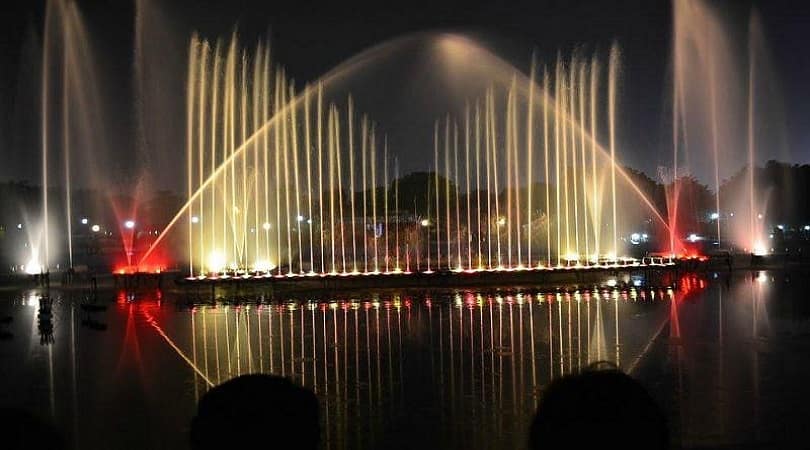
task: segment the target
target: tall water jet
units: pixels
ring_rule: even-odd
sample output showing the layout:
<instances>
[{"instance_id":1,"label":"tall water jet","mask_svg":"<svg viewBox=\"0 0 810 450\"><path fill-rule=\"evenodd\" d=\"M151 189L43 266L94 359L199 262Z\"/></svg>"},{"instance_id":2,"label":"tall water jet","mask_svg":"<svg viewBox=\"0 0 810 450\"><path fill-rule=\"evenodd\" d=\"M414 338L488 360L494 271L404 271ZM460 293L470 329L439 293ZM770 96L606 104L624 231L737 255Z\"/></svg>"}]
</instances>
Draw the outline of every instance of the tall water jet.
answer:
<instances>
[{"instance_id":1,"label":"tall water jet","mask_svg":"<svg viewBox=\"0 0 810 450\"><path fill-rule=\"evenodd\" d=\"M596 91L597 67L578 55L567 63L560 57L553 77L544 69L543 86L538 85L534 60L527 77L515 72L498 80L478 98L467 99L457 119L448 114L434 124L433 172L428 175L429 210L426 226L436 226L435 243L426 240L427 252L415 227L401 223L399 158L390 152L387 135L377 139L375 125L361 119L361 167L356 167L355 99L339 107L319 82L316 93L307 86L298 92L281 69L274 70L274 83L270 81L265 42L259 43L255 51L242 49L233 36L224 55L201 63L207 42L196 42L196 69L189 68L189 121L189 170L195 173L184 214L209 217L213 209L219 218L190 228L191 275L242 276L267 276L271 265L276 275L315 273L318 258L321 274L401 271L403 242L406 270L411 267L412 251L417 254L415 267L424 267L419 255L449 270L492 268L517 269L547 265L575 265L617 255L619 226L615 202L620 189L619 151L615 138L617 52L612 50L607 96ZM603 256L599 243L600 203L612 201L614 248ZM607 150L596 142L596 122L611 132L612 142ZM538 213L535 184L545 174L545 211ZM357 184L362 185L362 251L358 242ZM543 132L543 166L536 166L535 146ZM606 115L597 114L602 99L609 103ZM222 95L221 111L207 104L217 102ZM610 177L610 188L600 185ZM389 175L394 160L394 179ZM312 226L306 234L304 222Z\"/></svg>"},{"instance_id":2,"label":"tall water jet","mask_svg":"<svg viewBox=\"0 0 810 450\"><path fill-rule=\"evenodd\" d=\"M614 261L618 254L618 237L617 222L616 199L616 191L615 174L616 170L615 147L616 103L618 75L619 71L619 54L618 45L614 43L610 49L608 84L609 134L609 141L611 164L610 163L611 173L612 219L612 229L613 245L611 250Z\"/></svg>"},{"instance_id":3,"label":"tall water jet","mask_svg":"<svg viewBox=\"0 0 810 450\"><path fill-rule=\"evenodd\" d=\"M754 172L764 150L756 141L764 139L757 135L771 129L766 150L776 154L780 150L778 92L767 85L768 62L760 28L752 12L745 39L736 39L734 32L707 3L697 0L680 0L673 3L672 141L673 145L672 168L667 171L668 188L667 197L670 235L670 250L674 253L685 253L689 244L682 242L685 234L707 234L716 248L759 253L764 250L761 227L766 219L765 202L757 197ZM682 192L691 176L710 181L714 192L712 206L706 210L694 211L685 207L689 199ZM767 108L766 101L775 107L766 114L757 114L758 106ZM777 126L762 125L770 120ZM740 169L740 161L745 161L746 167Z\"/></svg>"},{"instance_id":4,"label":"tall water jet","mask_svg":"<svg viewBox=\"0 0 810 450\"><path fill-rule=\"evenodd\" d=\"M68 267L73 268L72 211L72 204L71 191L72 187L71 178L71 165L70 138L71 140L70 129L71 125L69 103L71 99L70 94L71 77L69 67L70 61L68 51L63 51L62 84L62 128L63 136L62 147L64 165L65 193L65 217L67 241L68 258Z\"/></svg>"},{"instance_id":5,"label":"tall water jet","mask_svg":"<svg viewBox=\"0 0 810 450\"><path fill-rule=\"evenodd\" d=\"M532 200L533 180L533 161L534 157L533 153L534 107L535 76L536 66L535 56L533 53L530 69L529 92L527 111L526 126L526 137L527 159L526 170L527 192L527 210L526 214L527 224L527 267L533 267L532 258L532 214L533 204Z\"/></svg>"},{"instance_id":6,"label":"tall water jet","mask_svg":"<svg viewBox=\"0 0 810 450\"><path fill-rule=\"evenodd\" d=\"M109 187L111 179L106 179L106 171L102 170L107 142L103 108L99 93L98 70L81 13L75 3L62 0L54 0L46 3L45 10L39 80L40 147L41 203L41 242L36 245L39 254L35 258L45 273L54 268L71 268L75 265L74 238L74 207L73 188L77 183L84 188ZM126 256L131 258L131 249L124 245Z\"/></svg>"},{"instance_id":7,"label":"tall water jet","mask_svg":"<svg viewBox=\"0 0 810 450\"><path fill-rule=\"evenodd\" d=\"M50 90L49 78L51 30L52 10L49 4L46 8L43 36L41 103L41 139L42 151L41 160L42 182L42 210L41 217L43 230L44 244L44 258L42 261L42 265L45 271L49 270L50 257L49 230L49 217L48 194L49 184L48 173L49 151L49 142L48 138L49 130L49 108L50 100L49 96Z\"/></svg>"}]
</instances>

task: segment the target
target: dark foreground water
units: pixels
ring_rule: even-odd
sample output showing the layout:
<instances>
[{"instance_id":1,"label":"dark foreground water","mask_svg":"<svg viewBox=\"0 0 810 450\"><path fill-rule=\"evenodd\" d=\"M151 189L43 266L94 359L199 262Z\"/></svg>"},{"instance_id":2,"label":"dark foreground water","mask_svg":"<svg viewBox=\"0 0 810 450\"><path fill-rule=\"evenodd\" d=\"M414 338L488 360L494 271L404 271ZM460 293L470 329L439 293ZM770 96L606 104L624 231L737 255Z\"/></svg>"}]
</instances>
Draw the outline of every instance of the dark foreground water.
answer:
<instances>
[{"instance_id":1,"label":"dark foreground water","mask_svg":"<svg viewBox=\"0 0 810 450\"><path fill-rule=\"evenodd\" d=\"M580 370L592 361L610 360L642 381L669 414L674 445L690 448L800 447L810 439L810 428L804 422L810 413L810 313L808 272L737 272L732 275L688 275L673 289L584 289L567 293L528 290L380 292L292 299L284 303L258 304L251 298L238 303L192 304L180 295L150 291L137 293L109 292L103 296L108 310L90 313L77 307L84 294L53 291L53 334L38 319L40 291L0 291L0 317L11 316L13 321L0 327L7 335L0 342L0 406L20 406L54 422L70 444L77 448L187 448L187 429L198 398L212 385L244 373L263 372L286 375L312 388L321 400L325 449L416 448L512 449L525 447L527 425L543 388L555 377ZM264 430L242 429L234 433L260 433ZM268 445L279 437L267 434Z\"/></svg>"}]
</instances>

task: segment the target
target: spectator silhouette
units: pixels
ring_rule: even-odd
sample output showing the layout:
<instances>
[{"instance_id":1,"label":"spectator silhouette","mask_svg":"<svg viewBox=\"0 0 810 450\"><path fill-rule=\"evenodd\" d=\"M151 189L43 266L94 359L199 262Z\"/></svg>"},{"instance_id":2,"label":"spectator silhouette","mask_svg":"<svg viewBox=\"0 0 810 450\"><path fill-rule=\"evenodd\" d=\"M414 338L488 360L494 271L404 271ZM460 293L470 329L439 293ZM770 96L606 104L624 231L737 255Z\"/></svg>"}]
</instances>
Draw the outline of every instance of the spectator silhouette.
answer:
<instances>
[{"instance_id":1,"label":"spectator silhouette","mask_svg":"<svg viewBox=\"0 0 810 450\"><path fill-rule=\"evenodd\" d=\"M211 389L203 396L198 405L197 414L192 420L190 436L192 450L221 449L225 448L242 449L253 448L310 450L318 448L320 435L318 400L312 392L295 384L286 378L260 374L254 374L237 377Z\"/></svg>"},{"instance_id":2,"label":"spectator silhouette","mask_svg":"<svg viewBox=\"0 0 810 450\"><path fill-rule=\"evenodd\" d=\"M24 410L15 408L0 408L0 447L9 450L37 450L41 449L56 450L66 448L64 441L61 436L52 425L31 414Z\"/></svg>"},{"instance_id":3,"label":"spectator silhouette","mask_svg":"<svg viewBox=\"0 0 810 450\"><path fill-rule=\"evenodd\" d=\"M551 383L541 399L530 430L529 448L533 450L544 449L588 449L601 448L638 449L665 449L669 447L669 435L666 417L645 389L637 381L613 367L609 369L600 369L593 365L581 373L560 378Z\"/></svg>"}]
</instances>

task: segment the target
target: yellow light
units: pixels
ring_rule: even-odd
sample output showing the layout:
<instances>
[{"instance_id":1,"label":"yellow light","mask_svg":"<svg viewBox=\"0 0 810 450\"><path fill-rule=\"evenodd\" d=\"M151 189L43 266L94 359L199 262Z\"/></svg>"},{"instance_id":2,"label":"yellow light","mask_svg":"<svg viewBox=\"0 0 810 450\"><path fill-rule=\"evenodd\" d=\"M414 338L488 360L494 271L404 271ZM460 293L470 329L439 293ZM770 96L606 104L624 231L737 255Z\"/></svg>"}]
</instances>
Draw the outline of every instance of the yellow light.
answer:
<instances>
[{"instance_id":1,"label":"yellow light","mask_svg":"<svg viewBox=\"0 0 810 450\"><path fill-rule=\"evenodd\" d=\"M268 272L276 268L276 265L271 262L267 260L260 260L254 263L254 269L255 271L264 272Z\"/></svg>"},{"instance_id":2,"label":"yellow light","mask_svg":"<svg viewBox=\"0 0 810 450\"><path fill-rule=\"evenodd\" d=\"M222 252L218 251L212 251L208 257L208 267L209 271L214 272L221 272L225 268L226 262L225 256Z\"/></svg>"},{"instance_id":3,"label":"yellow light","mask_svg":"<svg viewBox=\"0 0 810 450\"><path fill-rule=\"evenodd\" d=\"M497 220L497 224L498 226L502 226L506 224L506 219L505 217L501 217Z\"/></svg>"},{"instance_id":4,"label":"yellow light","mask_svg":"<svg viewBox=\"0 0 810 450\"><path fill-rule=\"evenodd\" d=\"M753 254L758 256L762 256L767 254L767 250L765 246L760 242L756 242L753 247Z\"/></svg>"},{"instance_id":5,"label":"yellow light","mask_svg":"<svg viewBox=\"0 0 810 450\"><path fill-rule=\"evenodd\" d=\"M32 249L32 253L31 257L24 267L24 271L28 274L32 275L42 273L42 267L38 260L37 249Z\"/></svg>"},{"instance_id":6,"label":"yellow light","mask_svg":"<svg viewBox=\"0 0 810 450\"><path fill-rule=\"evenodd\" d=\"M421 226L426 227L430 225L430 223L428 219L424 219L422 220L421 221Z\"/></svg>"}]
</instances>

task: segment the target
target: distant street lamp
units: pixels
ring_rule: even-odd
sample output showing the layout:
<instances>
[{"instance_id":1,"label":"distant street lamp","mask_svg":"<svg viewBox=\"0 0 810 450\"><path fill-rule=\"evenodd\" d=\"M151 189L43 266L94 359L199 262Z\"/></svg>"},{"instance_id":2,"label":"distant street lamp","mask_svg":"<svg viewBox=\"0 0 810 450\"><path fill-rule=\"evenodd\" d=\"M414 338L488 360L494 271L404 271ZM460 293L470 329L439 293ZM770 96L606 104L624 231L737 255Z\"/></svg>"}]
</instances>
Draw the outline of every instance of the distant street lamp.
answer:
<instances>
[{"instance_id":1,"label":"distant street lamp","mask_svg":"<svg viewBox=\"0 0 810 450\"><path fill-rule=\"evenodd\" d=\"M82 218L81 220L81 224L86 225L88 224L88 219L86 218Z\"/></svg>"},{"instance_id":2,"label":"distant street lamp","mask_svg":"<svg viewBox=\"0 0 810 450\"><path fill-rule=\"evenodd\" d=\"M91 231L95 233L99 232L100 230L100 226L96 224L95 224L91 226Z\"/></svg>"},{"instance_id":3,"label":"distant street lamp","mask_svg":"<svg viewBox=\"0 0 810 450\"><path fill-rule=\"evenodd\" d=\"M126 220L124 223L125 228L129 229L133 229L135 226L135 222L132 220Z\"/></svg>"},{"instance_id":4,"label":"distant street lamp","mask_svg":"<svg viewBox=\"0 0 810 450\"><path fill-rule=\"evenodd\" d=\"M196 216L192 216L190 220L191 222L191 223L195 224L199 223L200 220L198 216L194 215Z\"/></svg>"}]
</instances>

